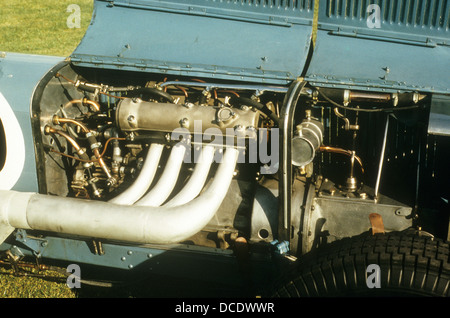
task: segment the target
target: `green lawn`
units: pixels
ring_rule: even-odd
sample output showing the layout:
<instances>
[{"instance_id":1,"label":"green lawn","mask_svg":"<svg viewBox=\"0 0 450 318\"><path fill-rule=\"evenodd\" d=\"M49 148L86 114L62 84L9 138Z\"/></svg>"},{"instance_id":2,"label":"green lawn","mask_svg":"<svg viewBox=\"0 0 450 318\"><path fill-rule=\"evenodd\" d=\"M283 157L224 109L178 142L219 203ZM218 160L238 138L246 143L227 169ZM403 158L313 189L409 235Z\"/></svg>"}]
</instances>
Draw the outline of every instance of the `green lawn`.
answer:
<instances>
[{"instance_id":1,"label":"green lawn","mask_svg":"<svg viewBox=\"0 0 450 318\"><path fill-rule=\"evenodd\" d=\"M81 40L91 20L93 5L93 0L0 0L0 51L61 56L67 56L71 54ZM76 11L67 11L69 6L74 4L79 6L80 27L69 28L67 21L72 22L77 22L73 18Z\"/></svg>"},{"instance_id":2,"label":"green lawn","mask_svg":"<svg viewBox=\"0 0 450 318\"><path fill-rule=\"evenodd\" d=\"M8 267L10 266L2 265L0 268L0 298L77 298L76 293L65 284L65 277L61 273L48 271L44 272L39 272L30 268L21 269L20 275L15 274L13 270ZM46 277L35 277L35 275L40 275Z\"/></svg>"}]
</instances>

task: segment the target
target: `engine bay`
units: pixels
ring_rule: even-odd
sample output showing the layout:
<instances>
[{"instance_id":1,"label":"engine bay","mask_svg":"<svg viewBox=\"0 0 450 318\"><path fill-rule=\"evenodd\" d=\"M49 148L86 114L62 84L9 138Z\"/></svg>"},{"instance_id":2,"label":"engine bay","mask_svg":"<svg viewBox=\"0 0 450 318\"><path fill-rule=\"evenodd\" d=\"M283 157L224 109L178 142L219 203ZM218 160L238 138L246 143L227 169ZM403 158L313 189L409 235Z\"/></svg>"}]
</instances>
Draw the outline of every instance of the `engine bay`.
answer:
<instances>
[{"instance_id":1,"label":"engine bay","mask_svg":"<svg viewBox=\"0 0 450 318\"><path fill-rule=\"evenodd\" d=\"M185 206L191 213L191 218L196 218L198 206L190 203L205 194L208 187L217 189L216 210L204 226L199 226L195 232L180 238L183 243L227 249L239 238L252 243L270 243L277 239L282 221L279 216L280 146L280 133L284 128L280 118L289 87L220 81L214 82L196 78L171 77L75 67L65 62L51 71L38 87L32 110L40 193L81 199L102 201L126 206L169 207ZM289 247L296 253L306 253L319 243L366 231L371 226L367 216L370 212L382 213L387 230L400 230L410 227L415 220L419 201L418 182L420 157L430 150L421 121L427 111L429 96L414 92L396 93L355 91L305 86L300 105L293 114L291 155L293 168ZM220 166L227 155L232 158L227 177L221 176ZM180 226L196 228L192 223ZM348 219L356 223L349 228Z\"/></svg>"}]
</instances>

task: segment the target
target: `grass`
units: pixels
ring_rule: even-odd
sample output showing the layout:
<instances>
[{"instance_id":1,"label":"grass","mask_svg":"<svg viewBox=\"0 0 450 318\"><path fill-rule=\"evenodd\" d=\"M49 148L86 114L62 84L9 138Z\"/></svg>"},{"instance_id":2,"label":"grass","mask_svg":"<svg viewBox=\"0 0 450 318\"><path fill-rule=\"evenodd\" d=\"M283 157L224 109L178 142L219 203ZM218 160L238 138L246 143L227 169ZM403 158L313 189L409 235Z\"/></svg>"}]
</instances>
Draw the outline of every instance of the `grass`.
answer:
<instances>
[{"instance_id":1,"label":"grass","mask_svg":"<svg viewBox=\"0 0 450 318\"><path fill-rule=\"evenodd\" d=\"M31 268L21 269L19 276L8 266L4 265L0 267L0 298L76 298L76 293L65 284L66 280L64 275L60 273L52 271L43 273ZM37 278L35 275L43 275Z\"/></svg>"},{"instance_id":2,"label":"grass","mask_svg":"<svg viewBox=\"0 0 450 318\"><path fill-rule=\"evenodd\" d=\"M0 51L47 55L63 56L67 56L71 54L81 40L90 22L93 8L93 0L48 0L44 1L28 0L1 0L0 5ZM72 11L67 12L68 6L75 3L80 9L80 28L69 28L67 22L74 21L71 15L76 12Z\"/></svg>"}]
</instances>

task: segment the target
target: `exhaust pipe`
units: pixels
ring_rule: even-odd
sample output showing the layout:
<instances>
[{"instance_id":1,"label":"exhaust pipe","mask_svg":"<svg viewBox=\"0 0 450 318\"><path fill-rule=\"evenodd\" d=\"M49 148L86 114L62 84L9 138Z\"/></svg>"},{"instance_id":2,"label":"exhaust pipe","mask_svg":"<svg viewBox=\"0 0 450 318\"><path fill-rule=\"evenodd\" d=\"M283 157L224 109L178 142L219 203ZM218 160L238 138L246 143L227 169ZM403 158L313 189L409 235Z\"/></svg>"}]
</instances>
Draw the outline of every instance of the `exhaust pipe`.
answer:
<instances>
[{"instance_id":1,"label":"exhaust pipe","mask_svg":"<svg viewBox=\"0 0 450 318\"><path fill-rule=\"evenodd\" d=\"M202 150L199 157L198 161L192 174L189 180L183 188L177 195L163 206L168 207L178 206L186 203L194 199L201 191L204 186L214 158L215 148L212 146L205 146Z\"/></svg>"},{"instance_id":2,"label":"exhaust pipe","mask_svg":"<svg viewBox=\"0 0 450 318\"><path fill-rule=\"evenodd\" d=\"M84 200L31 193L25 193L13 191L0 191L0 237L1 243L10 235L15 228L55 232L109 240L116 240L135 243L150 244L172 244L185 240L202 230L210 221L222 203L227 193L232 180L238 157L238 150L229 147L225 152L213 180L203 193L189 202L181 205L152 207L133 205L123 205L107 202Z\"/></svg>"},{"instance_id":3,"label":"exhaust pipe","mask_svg":"<svg viewBox=\"0 0 450 318\"><path fill-rule=\"evenodd\" d=\"M130 187L120 194L109 201L109 202L117 204L125 205L129 205L133 204L143 196L148 189L152 183L157 170L158 166L164 146L165 145L159 144L152 144L149 149L143 166L137 178Z\"/></svg>"},{"instance_id":4,"label":"exhaust pipe","mask_svg":"<svg viewBox=\"0 0 450 318\"><path fill-rule=\"evenodd\" d=\"M186 150L186 146L183 144L178 144L172 148L171 152L169 157L164 171L157 183L150 191L135 203L136 205L141 206L149 206L156 207L162 205L169 196L173 190L176 184L181 168Z\"/></svg>"}]
</instances>

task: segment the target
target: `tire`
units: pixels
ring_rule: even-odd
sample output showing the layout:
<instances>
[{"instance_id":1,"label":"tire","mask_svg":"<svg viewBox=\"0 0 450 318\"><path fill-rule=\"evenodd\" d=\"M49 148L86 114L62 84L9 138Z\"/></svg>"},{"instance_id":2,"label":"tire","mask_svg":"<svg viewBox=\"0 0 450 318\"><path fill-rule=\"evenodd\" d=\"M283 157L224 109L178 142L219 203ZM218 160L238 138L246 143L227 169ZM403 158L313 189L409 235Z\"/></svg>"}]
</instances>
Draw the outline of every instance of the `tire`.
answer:
<instances>
[{"instance_id":1,"label":"tire","mask_svg":"<svg viewBox=\"0 0 450 318\"><path fill-rule=\"evenodd\" d=\"M275 297L306 297L311 296L330 297L363 296L361 297L382 296L450 296L450 272L449 243L429 236L421 236L407 231L373 235L367 234L330 243L299 258L298 262L280 287L276 289ZM375 283L373 271L365 272L370 264L375 264L379 266L379 286L369 288L367 282Z\"/></svg>"}]
</instances>

